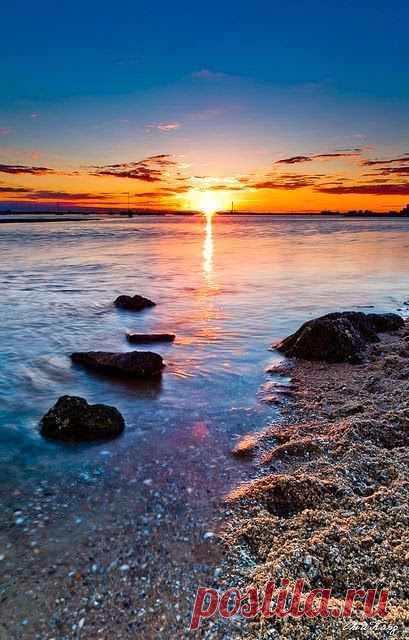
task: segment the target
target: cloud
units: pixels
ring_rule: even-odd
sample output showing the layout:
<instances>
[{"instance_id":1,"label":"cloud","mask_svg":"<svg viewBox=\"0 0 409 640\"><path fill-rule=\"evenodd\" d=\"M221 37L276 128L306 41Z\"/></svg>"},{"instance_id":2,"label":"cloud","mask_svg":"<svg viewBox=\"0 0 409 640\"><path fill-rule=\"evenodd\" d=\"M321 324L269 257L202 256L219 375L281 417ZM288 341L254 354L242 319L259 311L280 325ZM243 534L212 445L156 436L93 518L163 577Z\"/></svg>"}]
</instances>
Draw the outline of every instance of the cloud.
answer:
<instances>
[{"instance_id":1,"label":"cloud","mask_svg":"<svg viewBox=\"0 0 409 640\"><path fill-rule=\"evenodd\" d=\"M339 151L331 153L326 153L310 155L299 155L286 158L276 161L276 164L296 164L300 163L309 162L313 160L329 160L339 158L349 158L360 157L361 149L352 149L354 150Z\"/></svg>"},{"instance_id":2,"label":"cloud","mask_svg":"<svg viewBox=\"0 0 409 640\"><path fill-rule=\"evenodd\" d=\"M350 194L357 195L366 195L389 196L396 195L405 196L409 196L409 182L405 183L395 184L386 183L372 184L359 185L326 187L320 186L315 187L315 190L322 193L338 195L346 195Z\"/></svg>"},{"instance_id":3,"label":"cloud","mask_svg":"<svg viewBox=\"0 0 409 640\"><path fill-rule=\"evenodd\" d=\"M146 126L147 130L149 131L153 129L156 129L162 132L169 132L174 131L178 129L182 126L181 123L177 122L171 122L167 123L150 124Z\"/></svg>"},{"instance_id":4,"label":"cloud","mask_svg":"<svg viewBox=\"0 0 409 640\"><path fill-rule=\"evenodd\" d=\"M378 171L371 175L379 175L383 176L392 175L409 175L409 166L400 166L396 167L388 167L382 168Z\"/></svg>"},{"instance_id":5,"label":"cloud","mask_svg":"<svg viewBox=\"0 0 409 640\"><path fill-rule=\"evenodd\" d=\"M113 194L91 193L88 192L72 193L64 191L42 190L38 190L24 187L4 186L0 186L0 193L5 194L24 194L24 200L48 200L46 199L55 200L73 201L90 200L97 200L109 198Z\"/></svg>"},{"instance_id":6,"label":"cloud","mask_svg":"<svg viewBox=\"0 0 409 640\"><path fill-rule=\"evenodd\" d=\"M227 77L227 74L222 72L216 72L205 68L198 71L192 72L191 77L196 79L213 80L219 80Z\"/></svg>"},{"instance_id":7,"label":"cloud","mask_svg":"<svg viewBox=\"0 0 409 640\"><path fill-rule=\"evenodd\" d=\"M315 178L308 176L293 176L292 178L284 177L286 178L281 178L278 176L276 180L267 180L255 183L250 185L253 189L273 189L290 190L294 190L315 185Z\"/></svg>"},{"instance_id":8,"label":"cloud","mask_svg":"<svg viewBox=\"0 0 409 640\"><path fill-rule=\"evenodd\" d=\"M139 180L147 182L158 182L164 179L164 172L166 168L177 165L171 155L165 154L154 155L137 162L123 163L92 167L94 170L91 174L99 177L106 176Z\"/></svg>"},{"instance_id":9,"label":"cloud","mask_svg":"<svg viewBox=\"0 0 409 640\"><path fill-rule=\"evenodd\" d=\"M78 193L72 193L61 191L54 191L39 190L30 193L30 199L37 199L41 200L45 199L64 200L68 201L87 200L96 200L105 199L109 197L108 195L100 194L96 193L96 194L84 192Z\"/></svg>"},{"instance_id":10,"label":"cloud","mask_svg":"<svg viewBox=\"0 0 409 640\"><path fill-rule=\"evenodd\" d=\"M59 172L52 169L45 167L18 165L0 164L0 173L15 174L24 174L39 175L54 174Z\"/></svg>"},{"instance_id":11,"label":"cloud","mask_svg":"<svg viewBox=\"0 0 409 640\"><path fill-rule=\"evenodd\" d=\"M7 134L11 133L11 129L6 127L0 127L0 135L9 135Z\"/></svg>"},{"instance_id":12,"label":"cloud","mask_svg":"<svg viewBox=\"0 0 409 640\"><path fill-rule=\"evenodd\" d=\"M276 161L276 164L295 164L312 161L311 160L311 158L312 157L299 155L300 156L295 156L287 158L286 158Z\"/></svg>"},{"instance_id":13,"label":"cloud","mask_svg":"<svg viewBox=\"0 0 409 640\"><path fill-rule=\"evenodd\" d=\"M407 162L409 163L409 154L404 154L404 156L402 157L395 158L384 160L367 160L363 162L363 166L367 166L388 165L389 164Z\"/></svg>"},{"instance_id":14,"label":"cloud","mask_svg":"<svg viewBox=\"0 0 409 640\"><path fill-rule=\"evenodd\" d=\"M352 151L340 152L339 152L319 154L314 155L310 158L315 159L320 159L324 160L328 159L339 158L360 157L361 153L361 149L356 149Z\"/></svg>"},{"instance_id":15,"label":"cloud","mask_svg":"<svg viewBox=\"0 0 409 640\"><path fill-rule=\"evenodd\" d=\"M0 193L26 193L32 191L28 189L23 187L16 187L0 186Z\"/></svg>"}]
</instances>

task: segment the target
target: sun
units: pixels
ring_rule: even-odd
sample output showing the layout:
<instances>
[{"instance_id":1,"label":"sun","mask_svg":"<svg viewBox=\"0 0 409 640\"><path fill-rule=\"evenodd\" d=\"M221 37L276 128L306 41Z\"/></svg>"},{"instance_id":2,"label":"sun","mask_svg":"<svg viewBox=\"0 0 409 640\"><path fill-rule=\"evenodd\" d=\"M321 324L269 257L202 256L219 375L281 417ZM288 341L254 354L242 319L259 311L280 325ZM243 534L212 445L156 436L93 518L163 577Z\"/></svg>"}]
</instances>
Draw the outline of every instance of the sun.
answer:
<instances>
[{"instance_id":1,"label":"sun","mask_svg":"<svg viewBox=\"0 0 409 640\"><path fill-rule=\"evenodd\" d=\"M206 215L212 215L218 211L223 210L226 208L228 200L227 194L221 191L217 192L209 190L195 190L190 192L190 203L192 208L201 212Z\"/></svg>"}]
</instances>

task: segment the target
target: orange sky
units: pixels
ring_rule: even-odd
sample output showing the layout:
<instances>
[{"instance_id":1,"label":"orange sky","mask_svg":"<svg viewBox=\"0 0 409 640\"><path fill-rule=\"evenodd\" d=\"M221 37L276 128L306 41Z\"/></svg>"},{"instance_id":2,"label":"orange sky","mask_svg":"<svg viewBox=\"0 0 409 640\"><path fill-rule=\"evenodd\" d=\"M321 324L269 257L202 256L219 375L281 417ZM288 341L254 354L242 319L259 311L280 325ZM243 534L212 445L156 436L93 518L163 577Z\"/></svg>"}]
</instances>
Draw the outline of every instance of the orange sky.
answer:
<instances>
[{"instance_id":1,"label":"orange sky","mask_svg":"<svg viewBox=\"0 0 409 640\"><path fill-rule=\"evenodd\" d=\"M229 210L233 201L235 211L275 212L319 211L325 209L345 211L354 208L382 211L402 208L409 200L409 154L403 152L381 157L372 149L349 148L324 150L318 153L274 158L252 167L251 157L246 157L239 172L222 172L223 159L195 162L195 158L180 154L159 154L135 160L105 164L62 167L55 163L43 163L40 156L34 163L6 163L0 158L0 185L3 207L52 207L58 204L61 208L82 207L127 208L128 194L131 208L141 208L208 211Z\"/></svg>"}]
</instances>

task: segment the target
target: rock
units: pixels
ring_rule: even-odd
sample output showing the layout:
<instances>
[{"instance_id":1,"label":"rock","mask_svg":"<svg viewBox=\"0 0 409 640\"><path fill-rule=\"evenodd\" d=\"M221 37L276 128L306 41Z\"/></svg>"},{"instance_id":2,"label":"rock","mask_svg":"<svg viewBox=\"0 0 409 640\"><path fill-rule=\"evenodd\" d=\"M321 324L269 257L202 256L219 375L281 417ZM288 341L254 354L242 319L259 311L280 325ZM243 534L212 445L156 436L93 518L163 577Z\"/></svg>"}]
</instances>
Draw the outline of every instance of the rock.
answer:
<instances>
[{"instance_id":1,"label":"rock","mask_svg":"<svg viewBox=\"0 0 409 640\"><path fill-rule=\"evenodd\" d=\"M392 313L378 314L372 313L367 315L368 320L373 323L374 328L376 332L386 332L393 331L397 330L401 328L405 325L404 321L400 315Z\"/></svg>"},{"instance_id":2,"label":"rock","mask_svg":"<svg viewBox=\"0 0 409 640\"><path fill-rule=\"evenodd\" d=\"M306 322L294 333L275 346L277 350L281 351L290 357L295 357L308 360L315 360L331 362L346 362L357 363L362 362L362 354L368 343L379 342L377 332L397 330L404 325L403 319L395 314L365 314L361 312L349 312L331 313Z\"/></svg>"},{"instance_id":3,"label":"rock","mask_svg":"<svg viewBox=\"0 0 409 640\"><path fill-rule=\"evenodd\" d=\"M176 336L173 334L147 334L127 333L127 340L131 343L141 344L145 343L160 342L173 342Z\"/></svg>"},{"instance_id":4,"label":"rock","mask_svg":"<svg viewBox=\"0 0 409 640\"><path fill-rule=\"evenodd\" d=\"M136 351L124 353L118 353L98 351L92 351L88 352L77 352L70 355L73 362L81 364L88 368L94 369L124 377L135 378L146 378L159 376L164 366L163 360L161 356L152 352L144 352Z\"/></svg>"},{"instance_id":5,"label":"rock","mask_svg":"<svg viewBox=\"0 0 409 640\"><path fill-rule=\"evenodd\" d=\"M138 295L131 296L127 295L119 295L114 302L115 306L124 309L136 311L140 311L146 308L153 307L156 303L142 296Z\"/></svg>"},{"instance_id":6,"label":"rock","mask_svg":"<svg viewBox=\"0 0 409 640\"><path fill-rule=\"evenodd\" d=\"M241 437L232 450L233 454L240 457L248 456L253 454L256 448L258 443L258 439L256 434L252 434L248 433Z\"/></svg>"},{"instance_id":7,"label":"rock","mask_svg":"<svg viewBox=\"0 0 409 640\"><path fill-rule=\"evenodd\" d=\"M90 405L84 398L73 396L62 396L41 420L40 426L41 434L46 437L67 440L95 440L117 436L124 430L125 424L124 419L120 412L114 407L101 404Z\"/></svg>"}]
</instances>

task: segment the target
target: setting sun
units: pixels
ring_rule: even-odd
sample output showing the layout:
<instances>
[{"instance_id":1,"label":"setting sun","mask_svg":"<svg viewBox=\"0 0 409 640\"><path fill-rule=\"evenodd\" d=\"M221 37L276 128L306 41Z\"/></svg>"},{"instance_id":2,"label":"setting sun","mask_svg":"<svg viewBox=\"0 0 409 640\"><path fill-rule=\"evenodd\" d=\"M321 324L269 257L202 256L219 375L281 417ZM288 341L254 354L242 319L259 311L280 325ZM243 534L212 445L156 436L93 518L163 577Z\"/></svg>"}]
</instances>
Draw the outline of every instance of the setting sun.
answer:
<instances>
[{"instance_id":1,"label":"setting sun","mask_svg":"<svg viewBox=\"0 0 409 640\"><path fill-rule=\"evenodd\" d=\"M224 210L228 208L229 199L227 193L223 192L216 192L208 190L203 191L192 191L190 194L190 206L194 209L199 211L207 215L213 214L220 210Z\"/></svg>"}]
</instances>

